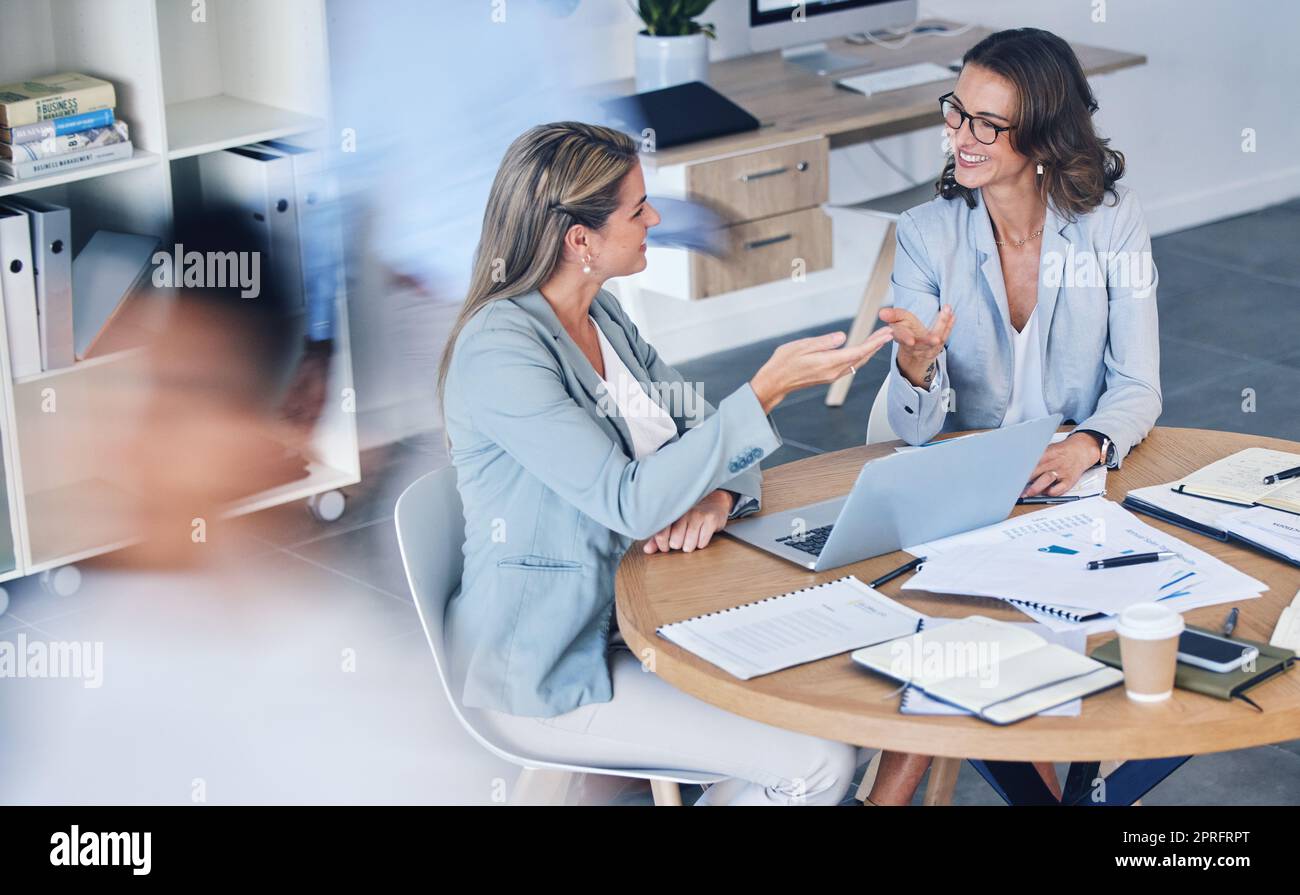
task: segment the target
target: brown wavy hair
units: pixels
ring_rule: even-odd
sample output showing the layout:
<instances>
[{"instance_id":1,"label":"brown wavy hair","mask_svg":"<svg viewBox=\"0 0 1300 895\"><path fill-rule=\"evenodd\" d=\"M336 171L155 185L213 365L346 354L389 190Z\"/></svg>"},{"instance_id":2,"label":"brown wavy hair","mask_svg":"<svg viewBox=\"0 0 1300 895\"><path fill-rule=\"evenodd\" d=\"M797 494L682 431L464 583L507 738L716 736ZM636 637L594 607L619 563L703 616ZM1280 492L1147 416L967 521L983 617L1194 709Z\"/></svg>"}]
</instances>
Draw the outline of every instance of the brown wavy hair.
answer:
<instances>
[{"instance_id":1,"label":"brown wavy hair","mask_svg":"<svg viewBox=\"0 0 1300 895\"><path fill-rule=\"evenodd\" d=\"M1108 192L1114 197L1114 184L1123 176L1125 165L1123 154L1108 147L1109 140L1098 136L1091 117L1099 108L1078 59L1066 41L1047 31L1035 28L1020 28L994 32L967 51L962 60L963 68L971 63L1004 77L1014 85L1018 94L1019 110L1014 129L1005 133L1014 149L1045 169L1039 180L1040 195L1070 220L1099 206ZM951 152L935 190L947 200L960 196L973 209L976 204L973 192L955 181L956 161Z\"/></svg>"}]
</instances>

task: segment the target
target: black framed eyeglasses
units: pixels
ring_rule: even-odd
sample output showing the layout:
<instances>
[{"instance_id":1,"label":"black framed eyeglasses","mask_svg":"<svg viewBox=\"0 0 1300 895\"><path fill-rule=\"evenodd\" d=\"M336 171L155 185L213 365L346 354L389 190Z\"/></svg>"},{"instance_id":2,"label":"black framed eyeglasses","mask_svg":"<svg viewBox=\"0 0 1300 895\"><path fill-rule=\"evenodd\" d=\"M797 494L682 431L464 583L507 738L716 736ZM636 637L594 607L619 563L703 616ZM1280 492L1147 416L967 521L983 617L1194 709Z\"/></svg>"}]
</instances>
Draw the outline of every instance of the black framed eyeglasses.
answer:
<instances>
[{"instance_id":1,"label":"black framed eyeglasses","mask_svg":"<svg viewBox=\"0 0 1300 895\"><path fill-rule=\"evenodd\" d=\"M977 141L986 146L995 143L1000 133L1015 129L1015 126L1001 126L985 118L970 115L953 100L954 94L950 92L940 97L939 102L942 115L947 126L955 131L959 130L969 121L969 129Z\"/></svg>"}]
</instances>

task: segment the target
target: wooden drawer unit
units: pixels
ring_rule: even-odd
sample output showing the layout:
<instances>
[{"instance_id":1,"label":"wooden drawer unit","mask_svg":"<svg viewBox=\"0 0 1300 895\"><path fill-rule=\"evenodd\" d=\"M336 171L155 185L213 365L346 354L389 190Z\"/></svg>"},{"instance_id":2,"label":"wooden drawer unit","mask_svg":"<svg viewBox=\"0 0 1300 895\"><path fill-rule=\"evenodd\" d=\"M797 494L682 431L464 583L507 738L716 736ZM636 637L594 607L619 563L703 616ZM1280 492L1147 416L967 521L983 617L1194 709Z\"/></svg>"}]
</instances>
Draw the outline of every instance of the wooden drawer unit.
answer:
<instances>
[{"instance_id":1,"label":"wooden drawer unit","mask_svg":"<svg viewBox=\"0 0 1300 895\"><path fill-rule=\"evenodd\" d=\"M690 165L686 168L686 191L689 196L720 205L737 222L745 222L820 205L828 200L829 141L825 137L789 145Z\"/></svg>"},{"instance_id":2,"label":"wooden drawer unit","mask_svg":"<svg viewBox=\"0 0 1300 895\"><path fill-rule=\"evenodd\" d=\"M726 261L701 254L691 255L689 295L690 299L701 299L748 287L790 278L795 269L794 260L802 259L804 273L830 268L832 261L832 230L830 217L818 206L735 225L730 228L732 254Z\"/></svg>"}]
</instances>

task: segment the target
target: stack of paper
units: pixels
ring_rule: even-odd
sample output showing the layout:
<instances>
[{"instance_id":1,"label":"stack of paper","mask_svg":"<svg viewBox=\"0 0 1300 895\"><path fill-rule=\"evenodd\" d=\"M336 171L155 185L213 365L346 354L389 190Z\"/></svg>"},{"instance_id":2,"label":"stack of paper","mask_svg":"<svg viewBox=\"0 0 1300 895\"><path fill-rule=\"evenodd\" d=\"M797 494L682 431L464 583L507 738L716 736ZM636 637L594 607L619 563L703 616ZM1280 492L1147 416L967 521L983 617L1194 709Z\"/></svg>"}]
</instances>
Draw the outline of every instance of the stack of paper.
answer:
<instances>
[{"instance_id":1,"label":"stack of paper","mask_svg":"<svg viewBox=\"0 0 1300 895\"><path fill-rule=\"evenodd\" d=\"M1024 515L982 529L907 548L908 552L928 559L903 589L989 597L1004 600L1055 631L1088 622L1090 631L1110 629L1118 612L1137 602L1162 602L1179 613L1208 605L1257 598L1267 586L1185 542L1148 525L1113 502L1097 497ZM1173 560L1091 571L1086 564L1095 559L1168 550L1178 554Z\"/></svg>"}]
</instances>

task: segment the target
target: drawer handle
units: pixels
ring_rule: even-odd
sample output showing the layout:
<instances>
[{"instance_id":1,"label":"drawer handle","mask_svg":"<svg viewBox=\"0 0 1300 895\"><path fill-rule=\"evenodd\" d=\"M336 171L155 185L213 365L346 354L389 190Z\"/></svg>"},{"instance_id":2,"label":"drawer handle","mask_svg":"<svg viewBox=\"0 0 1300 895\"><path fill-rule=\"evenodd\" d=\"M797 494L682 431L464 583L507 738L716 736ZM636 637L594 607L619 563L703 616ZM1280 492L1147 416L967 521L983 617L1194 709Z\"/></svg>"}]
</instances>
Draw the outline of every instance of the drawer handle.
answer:
<instances>
[{"instance_id":1,"label":"drawer handle","mask_svg":"<svg viewBox=\"0 0 1300 895\"><path fill-rule=\"evenodd\" d=\"M792 239L792 233L788 233L780 235L746 242L744 244L745 251L752 250L783 242Z\"/></svg>"},{"instance_id":2,"label":"drawer handle","mask_svg":"<svg viewBox=\"0 0 1300 895\"><path fill-rule=\"evenodd\" d=\"M787 165L758 172L740 175L739 180L746 183L750 181L781 174L789 170Z\"/></svg>"}]
</instances>

